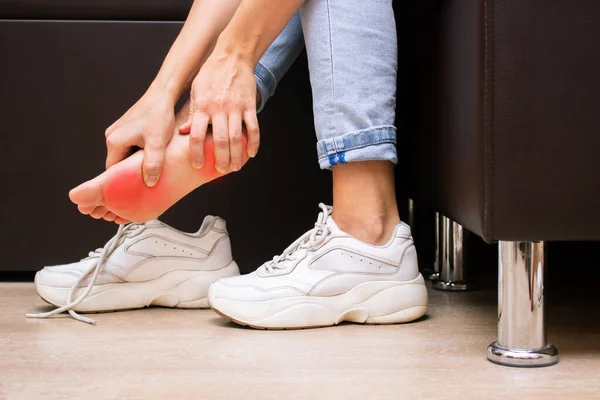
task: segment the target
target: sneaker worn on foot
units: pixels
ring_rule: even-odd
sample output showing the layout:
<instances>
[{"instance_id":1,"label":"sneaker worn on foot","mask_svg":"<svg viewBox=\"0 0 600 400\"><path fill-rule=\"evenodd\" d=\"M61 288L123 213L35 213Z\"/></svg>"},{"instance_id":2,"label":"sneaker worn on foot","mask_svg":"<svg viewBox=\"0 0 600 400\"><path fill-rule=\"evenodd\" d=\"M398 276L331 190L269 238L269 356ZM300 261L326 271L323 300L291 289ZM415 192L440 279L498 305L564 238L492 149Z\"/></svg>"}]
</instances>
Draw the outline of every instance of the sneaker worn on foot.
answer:
<instances>
[{"instance_id":1,"label":"sneaker worn on foot","mask_svg":"<svg viewBox=\"0 0 600 400\"><path fill-rule=\"evenodd\" d=\"M398 225L388 243L382 246L375 246L362 242L340 230L331 216L331 208L320 204L322 209L314 228L306 233L283 252L248 275L225 278L211 285L209 292L209 304L216 312L240 324L258 328L278 329L329 326L345 321L372 324L400 323L415 320L426 314L428 302L427 292L423 278L418 270L417 256L409 226L404 223Z\"/></svg>"},{"instance_id":2,"label":"sneaker worn on foot","mask_svg":"<svg viewBox=\"0 0 600 400\"><path fill-rule=\"evenodd\" d=\"M75 318L90 323L95 323L89 318L80 316L74 311L97 312L141 308L153 305L182 308L208 308L207 296L209 285L221 278L239 274L238 266L232 259L230 239L226 229L225 220L208 215L197 233L183 233L157 220L139 224L121 225L117 234L103 248L89 253L89 257L71 264L46 267L37 273L35 279L36 290L41 298L60 308L48 313L27 315L40 318L67 311Z\"/></svg>"}]
</instances>

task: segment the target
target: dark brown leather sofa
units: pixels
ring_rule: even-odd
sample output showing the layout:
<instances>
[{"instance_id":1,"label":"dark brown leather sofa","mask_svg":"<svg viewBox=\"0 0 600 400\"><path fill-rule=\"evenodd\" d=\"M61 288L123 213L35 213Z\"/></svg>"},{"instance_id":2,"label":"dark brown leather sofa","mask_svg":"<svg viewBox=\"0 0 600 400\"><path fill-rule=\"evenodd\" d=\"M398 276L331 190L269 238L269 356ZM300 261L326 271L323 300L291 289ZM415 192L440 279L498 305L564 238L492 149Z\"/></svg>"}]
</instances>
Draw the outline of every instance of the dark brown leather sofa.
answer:
<instances>
[{"instance_id":1,"label":"dark brown leather sofa","mask_svg":"<svg viewBox=\"0 0 600 400\"><path fill-rule=\"evenodd\" d=\"M499 242L499 338L487 351L491 361L510 365L531 366L552 364L558 360L556 349L546 343L544 327L544 241L600 240L600 234L600 76L600 2L592 0L570 1L533 0L429 1L429 7L416 10L410 23L413 28L409 43L412 47L409 74L419 78L406 82L415 98L415 118L410 122L414 172L411 192L417 204L425 204L454 222L454 230L465 228L490 243Z\"/></svg>"},{"instance_id":2,"label":"dark brown leather sofa","mask_svg":"<svg viewBox=\"0 0 600 400\"><path fill-rule=\"evenodd\" d=\"M567 1L537 0L396 1L400 47L399 103L400 167L404 171L400 193L406 182L415 201L440 213L488 242L500 242L500 284L499 342L489 348L489 359L509 365L548 365L557 361L555 349L546 343L543 314L544 240L598 240L600 181L598 92L600 88L600 2L593 0ZM69 189L104 169L104 130L145 91L185 18L191 0L158 1L74 0L0 0L0 114L3 148L0 169L2 183L1 236L4 251L0 271L35 271L44 265L75 260L107 240L115 227L79 215L66 196ZM164 215L164 220L182 229L195 230L208 212L228 219L235 255L244 273L251 271L310 227L318 201L330 202L329 174L320 172L316 163L309 88L305 61L301 59L292 69L261 116L262 140L261 155L238 173L197 190Z\"/></svg>"}]
</instances>

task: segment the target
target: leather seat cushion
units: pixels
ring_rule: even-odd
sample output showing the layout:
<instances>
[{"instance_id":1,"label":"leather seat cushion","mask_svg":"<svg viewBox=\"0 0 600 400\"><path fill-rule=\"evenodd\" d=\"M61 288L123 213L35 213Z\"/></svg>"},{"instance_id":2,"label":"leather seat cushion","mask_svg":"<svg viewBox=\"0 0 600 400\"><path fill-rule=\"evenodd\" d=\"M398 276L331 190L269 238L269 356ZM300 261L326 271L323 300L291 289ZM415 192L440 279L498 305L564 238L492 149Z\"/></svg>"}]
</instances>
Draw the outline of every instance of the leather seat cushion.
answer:
<instances>
[{"instance_id":1,"label":"leather seat cushion","mask_svg":"<svg viewBox=\"0 0 600 400\"><path fill-rule=\"evenodd\" d=\"M84 0L0 0L0 18L5 19L66 19L89 20L120 20L179 21L185 19L194 0Z\"/></svg>"}]
</instances>

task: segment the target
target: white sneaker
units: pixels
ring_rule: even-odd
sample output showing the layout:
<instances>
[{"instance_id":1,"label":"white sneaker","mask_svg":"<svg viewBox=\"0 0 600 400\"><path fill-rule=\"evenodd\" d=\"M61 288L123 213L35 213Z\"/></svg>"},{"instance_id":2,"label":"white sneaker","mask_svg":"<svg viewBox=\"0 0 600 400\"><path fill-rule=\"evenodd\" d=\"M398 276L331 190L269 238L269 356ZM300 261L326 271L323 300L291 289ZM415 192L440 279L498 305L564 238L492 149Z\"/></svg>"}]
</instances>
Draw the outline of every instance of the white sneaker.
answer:
<instances>
[{"instance_id":1,"label":"white sneaker","mask_svg":"<svg viewBox=\"0 0 600 400\"><path fill-rule=\"evenodd\" d=\"M209 304L217 313L237 323L256 328L279 329L330 326L345 321L372 324L402 323L415 320L426 314L428 302L427 292L423 278L418 270L417 256L409 226L404 223L398 225L388 243L382 246L374 246L360 241L340 230L331 216L331 208L320 204L322 209L314 228L306 233L283 252L250 274L222 279L212 285L209 290Z\"/></svg>"},{"instance_id":2,"label":"white sneaker","mask_svg":"<svg viewBox=\"0 0 600 400\"><path fill-rule=\"evenodd\" d=\"M207 296L209 285L221 278L239 274L238 266L232 259L230 239L227 232L225 221L217 217L207 216L198 232L192 234L179 231L157 220L141 224L120 225L117 235L107 243L105 247L89 253L89 257L71 264L46 267L36 274L35 281L37 292L42 299L61 308L49 313L27 315L31 317L46 317L67 310L77 319L92 323L91 319L79 316L73 311L98 312L142 308L151 305L182 308L208 308Z\"/></svg>"}]
</instances>

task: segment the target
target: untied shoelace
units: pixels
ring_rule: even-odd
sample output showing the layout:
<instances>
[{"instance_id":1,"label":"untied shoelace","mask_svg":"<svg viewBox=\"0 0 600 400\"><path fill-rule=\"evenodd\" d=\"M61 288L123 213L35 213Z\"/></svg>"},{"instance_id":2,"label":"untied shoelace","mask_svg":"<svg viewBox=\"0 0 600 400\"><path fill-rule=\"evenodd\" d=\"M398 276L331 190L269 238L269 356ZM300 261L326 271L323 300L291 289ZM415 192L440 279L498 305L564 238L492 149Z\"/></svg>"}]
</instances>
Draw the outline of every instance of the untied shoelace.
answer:
<instances>
[{"instance_id":1,"label":"untied shoelace","mask_svg":"<svg viewBox=\"0 0 600 400\"><path fill-rule=\"evenodd\" d=\"M96 321L90 318L82 316L73 310L76 306L86 299L94 287L95 283L105 264L106 260L112 253L123 241L128 234L136 232L141 226L140 224L130 223L126 225L119 225L116 235L107 242L105 246L89 253L89 257L97 257L97 259L90 269L82 274L74 284L69 291L65 305L48 312L42 313L25 314L29 318L47 318L67 311L75 319L90 324L96 324ZM85 290L77 299L73 300L73 295L82 281L94 271L90 281Z\"/></svg>"}]
</instances>

